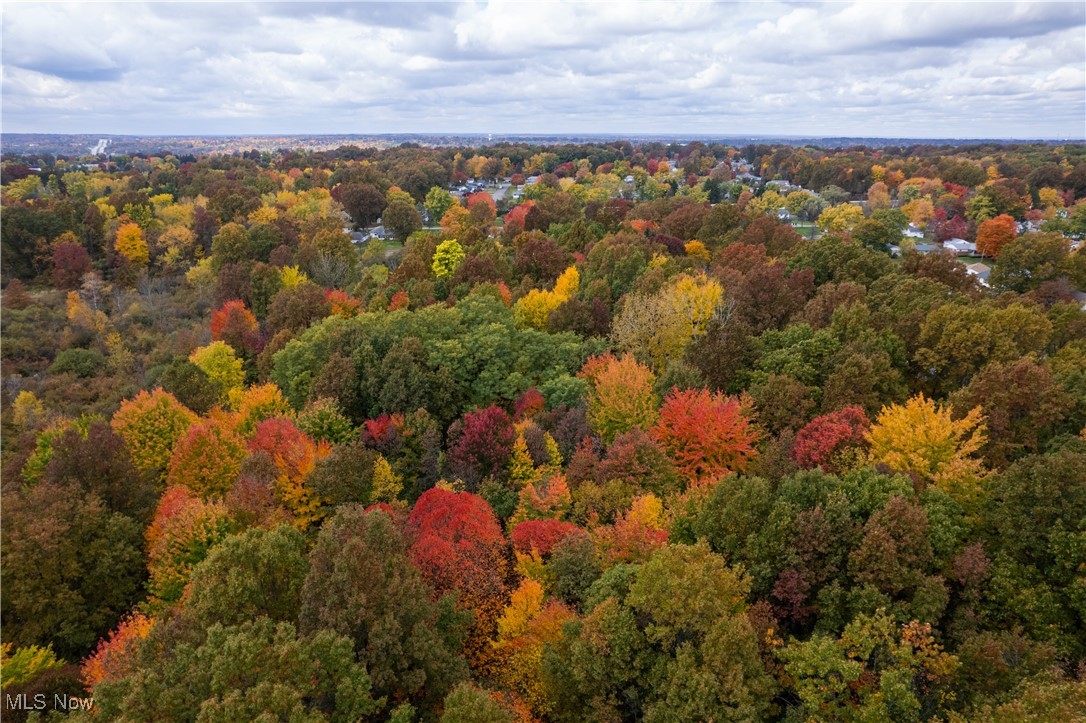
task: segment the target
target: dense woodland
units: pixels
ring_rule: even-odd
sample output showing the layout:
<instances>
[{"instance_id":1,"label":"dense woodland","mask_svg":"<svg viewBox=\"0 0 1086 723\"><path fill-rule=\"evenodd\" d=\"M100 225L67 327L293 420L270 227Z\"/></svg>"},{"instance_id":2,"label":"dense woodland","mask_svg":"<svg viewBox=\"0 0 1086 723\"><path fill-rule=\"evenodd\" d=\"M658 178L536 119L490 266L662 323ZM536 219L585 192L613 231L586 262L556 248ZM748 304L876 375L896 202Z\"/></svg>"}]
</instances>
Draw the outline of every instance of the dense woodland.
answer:
<instances>
[{"instance_id":1,"label":"dense woodland","mask_svg":"<svg viewBox=\"0 0 1086 723\"><path fill-rule=\"evenodd\" d=\"M598 146L361 149L220 156L3 157L2 693L94 695L86 720L587 721L1072 721L1086 710L1086 312L1076 292L1086 287L1086 147L1044 145L828 149L612 143ZM993 271L985 287L952 254L915 252L901 234L910 222L936 244L951 237L974 241ZM456 191L470 181L505 181L506 193ZM380 221L389 238L351 238Z\"/></svg>"}]
</instances>

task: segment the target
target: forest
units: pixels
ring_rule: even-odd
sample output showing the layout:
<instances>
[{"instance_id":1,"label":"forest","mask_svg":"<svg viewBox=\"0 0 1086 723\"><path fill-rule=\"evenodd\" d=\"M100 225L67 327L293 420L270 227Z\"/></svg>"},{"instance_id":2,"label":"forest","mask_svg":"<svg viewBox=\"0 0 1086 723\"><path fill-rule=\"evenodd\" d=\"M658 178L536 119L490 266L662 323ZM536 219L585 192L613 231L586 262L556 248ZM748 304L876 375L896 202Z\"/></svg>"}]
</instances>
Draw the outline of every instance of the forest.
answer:
<instances>
[{"instance_id":1,"label":"forest","mask_svg":"<svg viewBox=\"0 0 1086 723\"><path fill-rule=\"evenodd\" d=\"M358 148L192 155L2 155L2 184L2 690L5 720L522 722L535 721L1076 721L1086 707L1086 145L1035 144L832 148L612 142L545 146L505 143L477 148ZM94 698L89 710L27 710L36 695ZM942 245L950 240L976 245L967 258Z\"/></svg>"}]
</instances>

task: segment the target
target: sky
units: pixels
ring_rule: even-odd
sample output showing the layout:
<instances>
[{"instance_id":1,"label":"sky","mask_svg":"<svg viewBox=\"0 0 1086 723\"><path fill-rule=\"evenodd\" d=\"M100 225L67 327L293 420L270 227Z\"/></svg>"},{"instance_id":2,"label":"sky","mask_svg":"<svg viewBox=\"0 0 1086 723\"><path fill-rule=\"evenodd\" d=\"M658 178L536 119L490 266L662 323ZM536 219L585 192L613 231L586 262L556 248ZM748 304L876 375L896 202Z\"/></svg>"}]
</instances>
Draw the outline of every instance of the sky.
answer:
<instances>
[{"instance_id":1,"label":"sky","mask_svg":"<svg viewBox=\"0 0 1086 723\"><path fill-rule=\"evenodd\" d=\"M2 131L9 132L175 135L396 133L790 135L938 138L1007 138L1086 139L1086 3L831 2L635 2L245 3L233 2L55 3L4 1L2 7Z\"/></svg>"}]
</instances>

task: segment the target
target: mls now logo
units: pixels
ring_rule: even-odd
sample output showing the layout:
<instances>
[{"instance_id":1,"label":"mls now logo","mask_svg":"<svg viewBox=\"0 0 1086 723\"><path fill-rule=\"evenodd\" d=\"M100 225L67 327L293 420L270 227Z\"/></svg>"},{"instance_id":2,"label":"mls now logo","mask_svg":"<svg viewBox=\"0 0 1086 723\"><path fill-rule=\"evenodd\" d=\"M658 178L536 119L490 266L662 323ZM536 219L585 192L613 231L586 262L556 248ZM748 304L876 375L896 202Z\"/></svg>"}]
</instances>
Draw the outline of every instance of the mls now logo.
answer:
<instances>
[{"instance_id":1,"label":"mls now logo","mask_svg":"<svg viewBox=\"0 0 1086 723\"><path fill-rule=\"evenodd\" d=\"M45 710L49 704L48 696L44 694L36 694L32 696L22 693L13 696L9 694L5 695L5 707L10 710L37 711ZM52 700L52 710L65 711L90 710L94 703L93 697L83 697L55 694Z\"/></svg>"}]
</instances>

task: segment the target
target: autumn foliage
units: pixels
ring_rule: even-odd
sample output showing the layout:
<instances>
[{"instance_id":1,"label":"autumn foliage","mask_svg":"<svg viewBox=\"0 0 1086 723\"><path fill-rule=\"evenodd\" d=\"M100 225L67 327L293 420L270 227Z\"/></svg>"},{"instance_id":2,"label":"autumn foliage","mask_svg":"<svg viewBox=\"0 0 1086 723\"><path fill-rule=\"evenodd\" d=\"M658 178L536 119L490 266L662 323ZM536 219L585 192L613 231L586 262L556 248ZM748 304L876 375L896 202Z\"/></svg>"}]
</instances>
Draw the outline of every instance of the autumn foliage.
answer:
<instances>
[{"instance_id":1,"label":"autumn foliage","mask_svg":"<svg viewBox=\"0 0 1086 723\"><path fill-rule=\"evenodd\" d=\"M871 449L871 459L895 470L912 474L924 482L930 482L948 490L970 490L985 473L982 463L976 456L987 441L986 425L980 408L975 408L962 418L954 420L951 407L940 405L921 394L912 398L904 405L892 405L883 408L867 436Z\"/></svg>"},{"instance_id":2,"label":"autumn foliage","mask_svg":"<svg viewBox=\"0 0 1086 723\"><path fill-rule=\"evenodd\" d=\"M976 238L977 249L981 254L995 258L999 257L1004 247L1012 241L1017 235L1017 226L1014 217L1004 214L985 221L978 228Z\"/></svg>"},{"instance_id":3,"label":"autumn foliage","mask_svg":"<svg viewBox=\"0 0 1086 723\"><path fill-rule=\"evenodd\" d=\"M580 529L576 524L555 519L541 519L539 520L527 520L519 523L512 528L511 537L514 548L519 552L527 554L535 551L542 555L548 555L565 539Z\"/></svg>"},{"instance_id":4,"label":"autumn foliage","mask_svg":"<svg viewBox=\"0 0 1086 723\"><path fill-rule=\"evenodd\" d=\"M179 600L194 566L205 558L211 547L228 535L233 526L225 505L219 501L205 502L184 486L174 486L167 489L160 501L154 518L146 534L150 577L148 589L154 604L169 604Z\"/></svg>"},{"instance_id":5,"label":"autumn foliage","mask_svg":"<svg viewBox=\"0 0 1086 723\"><path fill-rule=\"evenodd\" d=\"M145 471L159 471L163 476L168 470L175 446L197 419L196 415L179 402L172 394L161 389L156 389L150 392L142 391L134 398L124 401L111 420L112 429L125 441L135 465Z\"/></svg>"},{"instance_id":6,"label":"autumn foliage","mask_svg":"<svg viewBox=\"0 0 1086 723\"><path fill-rule=\"evenodd\" d=\"M515 432L512 421L505 411L494 404L486 408L464 414L459 434L449 449L449 457L454 469L465 481L473 484L486 477L500 474L507 462L515 436Z\"/></svg>"},{"instance_id":7,"label":"autumn foliage","mask_svg":"<svg viewBox=\"0 0 1086 723\"><path fill-rule=\"evenodd\" d=\"M259 325L255 317L246 307L243 301L235 299L226 302L218 309L212 313L210 325L212 339L216 341L223 341L231 346L237 352L258 352L260 348Z\"/></svg>"},{"instance_id":8,"label":"autumn foliage","mask_svg":"<svg viewBox=\"0 0 1086 723\"><path fill-rule=\"evenodd\" d=\"M408 518L408 525L414 537L410 555L424 578L438 593L457 592L459 607L474 611L475 617L465 644L465 654L473 665L482 665L488 657L489 640L493 635L506 599L506 581L509 569L506 541L491 507L479 496L434 488L424 493L417 501Z\"/></svg>"},{"instance_id":9,"label":"autumn foliage","mask_svg":"<svg viewBox=\"0 0 1086 723\"><path fill-rule=\"evenodd\" d=\"M865 445L867 429L872 425L863 409L857 406L849 406L828 414L816 417L798 432L792 448L792 455L797 464L805 468L821 467L828 472L839 471L840 461L839 457L844 450Z\"/></svg>"},{"instance_id":10,"label":"autumn foliage","mask_svg":"<svg viewBox=\"0 0 1086 723\"><path fill-rule=\"evenodd\" d=\"M183 485L204 498L221 497L228 492L237 478L241 463L248 452L243 439L235 430L235 421L232 416L220 412L204 420L194 423L181 438L174 449L170 462L167 485Z\"/></svg>"},{"instance_id":11,"label":"autumn foliage","mask_svg":"<svg viewBox=\"0 0 1086 723\"><path fill-rule=\"evenodd\" d=\"M264 452L273 460L278 473L275 485L277 499L294 514L294 525L303 530L320 518L322 502L315 492L306 485L306 479L314 469L317 462L330 454L331 448L327 443L316 443L287 419L279 416L259 423L247 445L251 452Z\"/></svg>"},{"instance_id":12,"label":"autumn foliage","mask_svg":"<svg viewBox=\"0 0 1086 723\"><path fill-rule=\"evenodd\" d=\"M101 640L92 655L82 663L82 681L89 689L105 681L115 681L133 672L137 665L136 653L140 641L146 638L153 624L153 620L141 612L136 611L123 618L117 628L109 634L108 638Z\"/></svg>"},{"instance_id":13,"label":"autumn foliage","mask_svg":"<svg viewBox=\"0 0 1086 723\"><path fill-rule=\"evenodd\" d=\"M755 446L762 434L750 420L749 406L736 399L702 389L690 390L672 390L661 407L659 422L652 428L652 434L674 461L680 472L693 482L711 482L730 472L743 472L758 452Z\"/></svg>"},{"instance_id":14,"label":"autumn foliage","mask_svg":"<svg viewBox=\"0 0 1086 723\"><path fill-rule=\"evenodd\" d=\"M620 434L635 428L647 429L656 423L658 399L654 388L655 376L648 367L639 363L631 354L618 358L608 355L590 358L578 375L589 381L588 418L593 428L607 444Z\"/></svg>"}]
</instances>

